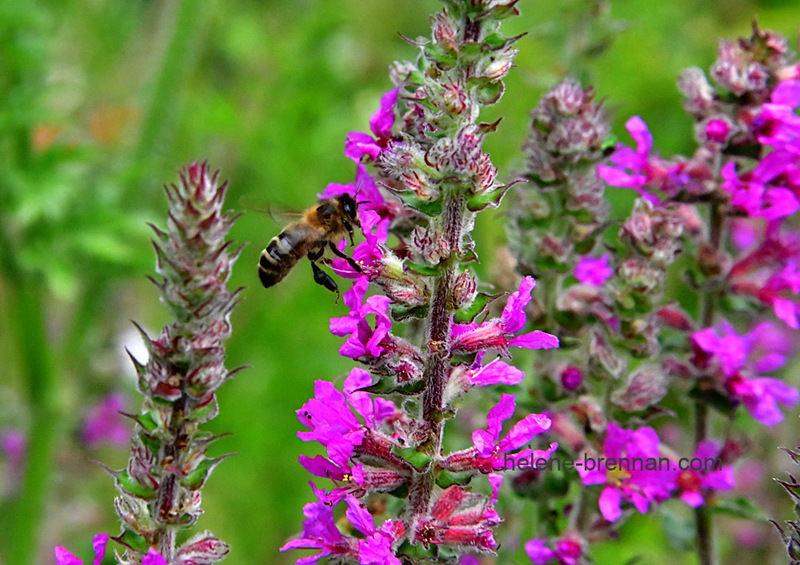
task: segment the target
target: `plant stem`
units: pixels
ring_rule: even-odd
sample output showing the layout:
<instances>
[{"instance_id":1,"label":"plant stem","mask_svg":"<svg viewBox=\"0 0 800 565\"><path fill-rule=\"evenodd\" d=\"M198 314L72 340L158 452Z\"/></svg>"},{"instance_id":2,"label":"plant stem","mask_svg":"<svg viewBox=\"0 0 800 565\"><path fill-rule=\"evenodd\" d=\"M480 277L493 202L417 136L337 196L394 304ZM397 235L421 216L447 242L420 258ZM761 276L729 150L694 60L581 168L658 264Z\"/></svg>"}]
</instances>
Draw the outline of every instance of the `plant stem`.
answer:
<instances>
[{"instance_id":1,"label":"plant stem","mask_svg":"<svg viewBox=\"0 0 800 565\"><path fill-rule=\"evenodd\" d=\"M701 565L713 565L715 561L713 546L713 532L711 515L704 504L695 508L696 534L698 557ZM714 251L719 251L722 239L724 216L722 208L719 203L714 202L710 206L709 216L710 224L709 239ZM695 405L695 446L706 440L708 433L708 409L702 400L696 400ZM711 327L714 321L717 293L716 289L707 289L704 294L702 309L702 327Z\"/></svg>"},{"instance_id":2,"label":"plant stem","mask_svg":"<svg viewBox=\"0 0 800 565\"><path fill-rule=\"evenodd\" d=\"M441 456L444 424L444 410L443 401L444 391L450 372L450 365L448 356L451 330L451 316L452 306L451 291L458 265L457 256L461 245L464 208L464 200L457 190L451 190L449 195L445 196L445 206L442 221L442 229L451 253L436 281L430 313L428 331L428 355L425 372L426 387L422 397L422 417L429 430L428 452L434 459ZM429 469L415 477L411 489L409 509L414 516L428 511L434 480L435 465L431 465Z\"/></svg>"},{"instance_id":3,"label":"plant stem","mask_svg":"<svg viewBox=\"0 0 800 565\"><path fill-rule=\"evenodd\" d=\"M28 439L27 464L21 495L10 510L6 525L7 545L6 562L24 565L34 562L35 554L38 547L38 529L43 521L44 510L48 497L49 478L53 467L52 454L59 422L55 391L56 381L54 375L51 350L46 334L41 285L27 277L17 277L18 281L8 285L7 289L16 299L12 315L13 333L16 337L22 360L25 380L28 384L29 402L32 423Z\"/></svg>"}]
</instances>

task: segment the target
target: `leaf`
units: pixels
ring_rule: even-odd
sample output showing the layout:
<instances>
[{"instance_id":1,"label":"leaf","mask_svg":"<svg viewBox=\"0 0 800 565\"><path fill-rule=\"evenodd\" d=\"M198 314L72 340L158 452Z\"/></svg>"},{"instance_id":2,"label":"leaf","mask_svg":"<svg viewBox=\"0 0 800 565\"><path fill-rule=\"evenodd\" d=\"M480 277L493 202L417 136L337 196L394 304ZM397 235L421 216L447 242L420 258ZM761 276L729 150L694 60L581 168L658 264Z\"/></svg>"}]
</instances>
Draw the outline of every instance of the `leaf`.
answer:
<instances>
[{"instance_id":1,"label":"leaf","mask_svg":"<svg viewBox=\"0 0 800 565\"><path fill-rule=\"evenodd\" d=\"M765 522L768 518L765 512L744 497L739 497L734 499L727 498L718 500L716 504L710 508L713 512L758 522Z\"/></svg>"},{"instance_id":2,"label":"leaf","mask_svg":"<svg viewBox=\"0 0 800 565\"><path fill-rule=\"evenodd\" d=\"M393 378L389 377L378 380L372 385L357 390L382 395L396 393L408 396L418 394L424 389L425 381L422 379L409 383L398 385Z\"/></svg>"},{"instance_id":3,"label":"leaf","mask_svg":"<svg viewBox=\"0 0 800 565\"><path fill-rule=\"evenodd\" d=\"M212 472L222 461L233 455L234 454L228 454L215 458L205 458L196 468L196 469L184 477L180 482L181 485L191 490L197 490L201 488Z\"/></svg>"},{"instance_id":4,"label":"leaf","mask_svg":"<svg viewBox=\"0 0 800 565\"><path fill-rule=\"evenodd\" d=\"M470 323L479 315L495 300L502 295L502 293L494 294L490 294L479 292L473 302L469 307L456 311L454 315L455 322L461 324Z\"/></svg>"},{"instance_id":5,"label":"leaf","mask_svg":"<svg viewBox=\"0 0 800 565\"><path fill-rule=\"evenodd\" d=\"M466 473L462 473L458 474L447 471L442 471L436 479L436 483L440 488L445 489L453 485L467 485L471 480L473 475Z\"/></svg>"},{"instance_id":6,"label":"leaf","mask_svg":"<svg viewBox=\"0 0 800 565\"><path fill-rule=\"evenodd\" d=\"M404 449L395 449L398 455L413 465L417 469L421 471L427 468L431 461L431 459L429 455L414 448L406 448Z\"/></svg>"},{"instance_id":7,"label":"leaf","mask_svg":"<svg viewBox=\"0 0 800 565\"><path fill-rule=\"evenodd\" d=\"M135 480L128 474L127 470L124 470L114 473L115 483L120 487L133 496L147 500L152 500L156 498L157 491L153 488L147 487Z\"/></svg>"},{"instance_id":8,"label":"leaf","mask_svg":"<svg viewBox=\"0 0 800 565\"><path fill-rule=\"evenodd\" d=\"M489 206L497 208L510 187L521 181L516 181L499 187L494 190L472 196L467 202L467 206L469 210L474 212L482 210Z\"/></svg>"}]
</instances>

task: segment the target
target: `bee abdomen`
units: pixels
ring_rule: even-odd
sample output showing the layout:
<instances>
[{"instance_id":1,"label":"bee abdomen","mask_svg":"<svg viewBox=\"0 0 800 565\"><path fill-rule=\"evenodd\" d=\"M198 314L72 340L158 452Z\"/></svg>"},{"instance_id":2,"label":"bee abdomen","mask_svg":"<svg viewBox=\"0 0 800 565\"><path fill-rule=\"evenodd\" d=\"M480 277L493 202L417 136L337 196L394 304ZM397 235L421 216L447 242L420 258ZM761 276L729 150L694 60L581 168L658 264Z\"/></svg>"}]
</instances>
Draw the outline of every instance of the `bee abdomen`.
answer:
<instances>
[{"instance_id":1,"label":"bee abdomen","mask_svg":"<svg viewBox=\"0 0 800 565\"><path fill-rule=\"evenodd\" d=\"M263 251L259 260L258 269L259 277L263 286L268 288L280 282L308 251L304 242L304 235L301 229L291 226L272 239Z\"/></svg>"}]
</instances>

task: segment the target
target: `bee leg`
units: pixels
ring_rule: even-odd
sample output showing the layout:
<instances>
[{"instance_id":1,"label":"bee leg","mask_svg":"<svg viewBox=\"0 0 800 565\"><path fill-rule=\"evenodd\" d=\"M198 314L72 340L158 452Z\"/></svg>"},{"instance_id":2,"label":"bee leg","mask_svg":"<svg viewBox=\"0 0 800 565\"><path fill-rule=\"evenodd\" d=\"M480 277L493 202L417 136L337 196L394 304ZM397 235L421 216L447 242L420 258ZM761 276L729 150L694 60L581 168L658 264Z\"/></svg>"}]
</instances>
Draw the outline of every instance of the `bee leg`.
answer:
<instances>
[{"instance_id":1,"label":"bee leg","mask_svg":"<svg viewBox=\"0 0 800 565\"><path fill-rule=\"evenodd\" d=\"M315 282L320 285L337 294L337 302L339 294L338 286L331 276L319 267L316 262L322 255L322 249L318 252L313 254L310 252L308 256L311 264Z\"/></svg>"},{"instance_id":2,"label":"bee leg","mask_svg":"<svg viewBox=\"0 0 800 565\"><path fill-rule=\"evenodd\" d=\"M334 242L329 242L329 246L332 252L337 256L346 260L355 271L360 273L362 270L358 264L350 257L338 249L333 243Z\"/></svg>"}]
</instances>

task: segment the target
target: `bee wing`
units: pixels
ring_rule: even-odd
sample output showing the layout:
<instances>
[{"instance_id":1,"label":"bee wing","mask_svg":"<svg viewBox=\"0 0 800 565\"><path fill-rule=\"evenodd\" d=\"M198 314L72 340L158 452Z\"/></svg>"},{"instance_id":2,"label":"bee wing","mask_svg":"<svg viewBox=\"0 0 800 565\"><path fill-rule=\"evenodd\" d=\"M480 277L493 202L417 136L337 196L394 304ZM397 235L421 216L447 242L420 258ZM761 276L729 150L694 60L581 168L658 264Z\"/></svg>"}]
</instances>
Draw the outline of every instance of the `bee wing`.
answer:
<instances>
[{"instance_id":1,"label":"bee wing","mask_svg":"<svg viewBox=\"0 0 800 565\"><path fill-rule=\"evenodd\" d=\"M240 208L259 213L268 216L277 224L285 224L291 221L295 221L302 217L304 211L295 209L275 203L257 203L252 199L244 195L240 199Z\"/></svg>"}]
</instances>

